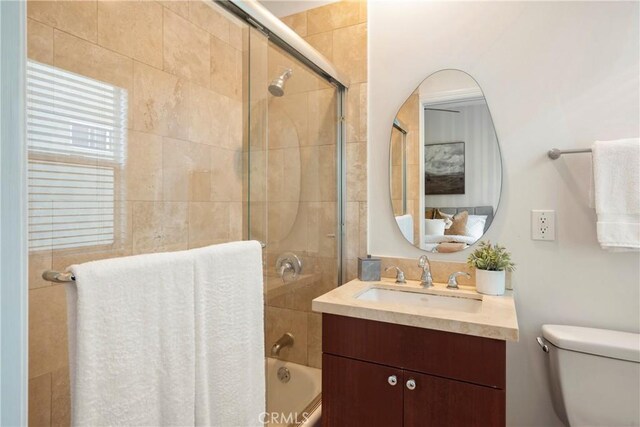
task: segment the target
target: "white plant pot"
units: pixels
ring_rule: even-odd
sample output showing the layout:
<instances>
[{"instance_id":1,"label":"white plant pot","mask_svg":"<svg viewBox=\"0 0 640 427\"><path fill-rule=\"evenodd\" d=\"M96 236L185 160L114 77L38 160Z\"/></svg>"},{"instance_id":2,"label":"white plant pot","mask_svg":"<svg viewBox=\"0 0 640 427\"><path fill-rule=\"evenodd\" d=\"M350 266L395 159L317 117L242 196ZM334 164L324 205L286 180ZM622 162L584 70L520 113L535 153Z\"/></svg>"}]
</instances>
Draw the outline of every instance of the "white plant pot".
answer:
<instances>
[{"instance_id":1,"label":"white plant pot","mask_svg":"<svg viewBox=\"0 0 640 427\"><path fill-rule=\"evenodd\" d=\"M492 271L476 269L476 288L479 293L490 295L503 295L505 291L505 271Z\"/></svg>"}]
</instances>

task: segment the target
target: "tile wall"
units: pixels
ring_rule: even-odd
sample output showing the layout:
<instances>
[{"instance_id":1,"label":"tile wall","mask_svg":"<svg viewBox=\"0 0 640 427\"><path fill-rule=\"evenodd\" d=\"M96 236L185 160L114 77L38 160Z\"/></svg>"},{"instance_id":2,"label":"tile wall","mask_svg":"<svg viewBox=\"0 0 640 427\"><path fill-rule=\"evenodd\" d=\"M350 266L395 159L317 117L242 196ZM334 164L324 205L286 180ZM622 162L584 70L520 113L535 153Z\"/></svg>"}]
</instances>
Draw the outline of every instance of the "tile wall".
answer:
<instances>
[{"instance_id":1,"label":"tile wall","mask_svg":"<svg viewBox=\"0 0 640 427\"><path fill-rule=\"evenodd\" d=\"M28 55L30 59L126 89L128 96L128 113L126 162L117 172L117 206L121 214L114 244L94 247L40 250L30 254L29 331L29 421L32 426L69 426L69 391L65 296L63 286L43 281L39 275L46 269L63 270L71 264L110 257L190 248L242 238L243 58L243 26L201 1L29 1L28 5Z\"/></svg>"}]
</instances>

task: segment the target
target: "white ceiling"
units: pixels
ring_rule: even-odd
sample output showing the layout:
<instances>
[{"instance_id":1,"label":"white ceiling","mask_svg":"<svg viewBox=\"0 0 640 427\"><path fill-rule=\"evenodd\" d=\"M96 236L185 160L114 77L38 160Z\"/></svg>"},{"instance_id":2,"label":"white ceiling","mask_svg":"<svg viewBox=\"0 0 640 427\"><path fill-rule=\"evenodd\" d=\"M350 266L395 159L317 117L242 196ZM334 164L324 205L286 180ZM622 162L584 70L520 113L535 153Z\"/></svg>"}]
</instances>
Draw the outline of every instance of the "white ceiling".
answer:
<instances>
[{"instance_id":1,"label":"white ceiling","mask_svg":"<svg viewBox=\"0 0 640 427\"><path fill-rule=\"evenodd\" d=\"M260 0L260 3L273 13L276 17L283 17L315 8L338 1L339 0Z\"/></svg>"}]
</instances>

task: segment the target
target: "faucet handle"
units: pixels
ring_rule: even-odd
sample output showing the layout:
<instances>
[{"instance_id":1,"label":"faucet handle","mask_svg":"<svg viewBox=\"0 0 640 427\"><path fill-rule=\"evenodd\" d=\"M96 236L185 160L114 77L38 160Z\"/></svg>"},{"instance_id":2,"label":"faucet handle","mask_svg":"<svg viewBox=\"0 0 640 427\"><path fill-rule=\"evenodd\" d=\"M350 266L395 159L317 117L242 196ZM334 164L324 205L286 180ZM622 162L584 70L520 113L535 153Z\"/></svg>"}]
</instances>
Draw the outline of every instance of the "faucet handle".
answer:
<instances>
[{"instance_id":1,"label":"faucet handle","mask_svg":"<svg viewBox=\"0 0 640 427\"><path fill-rule=\"evenodd\" d=\"M457 277L462 275L470 279L471 277L468 273L460 271L453 273L449 275L447 288L452 289L459 289L457 279Z\"/></svg>"},{"instance_id":2,"label":"faucet handle","mask_svg":"<svg viewBox=\"0 0 640 427\"><path fill-rule=\"evenodd\" d=\"M384 269L387 271L391 269L395 269L397 273L396 276L396 283L402 284L406 283L405 276L404 272L398 267L396 266L390 266Z\"/></svg>"}]
</instances>

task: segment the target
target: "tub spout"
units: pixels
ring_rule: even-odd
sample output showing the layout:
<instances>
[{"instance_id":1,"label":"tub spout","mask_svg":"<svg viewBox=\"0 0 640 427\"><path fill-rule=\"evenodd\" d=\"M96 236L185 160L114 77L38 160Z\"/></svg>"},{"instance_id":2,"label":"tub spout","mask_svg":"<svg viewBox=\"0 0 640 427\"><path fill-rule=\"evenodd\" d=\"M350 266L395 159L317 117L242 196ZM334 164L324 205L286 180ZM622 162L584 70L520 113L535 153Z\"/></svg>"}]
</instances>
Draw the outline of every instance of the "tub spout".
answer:
<instances>
[{"instance_id":1,"label":"tub spout","mask_svg":"<svg viewBox=\"0 0 640 427\"><path fill-rule=\"evenodd\" d=\"M281 336L271 348L271 357L278 357L281 350L285 347L289 347L293 346L294 342L294 337L289 331Z\"/></svg>"}]
</instances>

